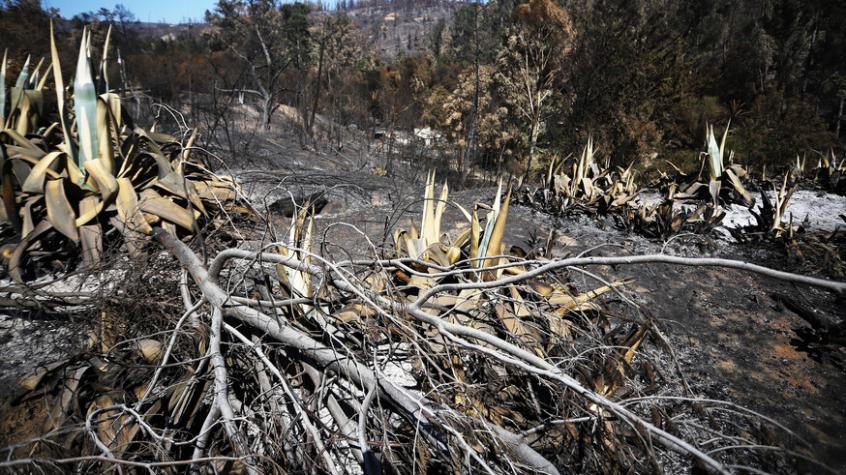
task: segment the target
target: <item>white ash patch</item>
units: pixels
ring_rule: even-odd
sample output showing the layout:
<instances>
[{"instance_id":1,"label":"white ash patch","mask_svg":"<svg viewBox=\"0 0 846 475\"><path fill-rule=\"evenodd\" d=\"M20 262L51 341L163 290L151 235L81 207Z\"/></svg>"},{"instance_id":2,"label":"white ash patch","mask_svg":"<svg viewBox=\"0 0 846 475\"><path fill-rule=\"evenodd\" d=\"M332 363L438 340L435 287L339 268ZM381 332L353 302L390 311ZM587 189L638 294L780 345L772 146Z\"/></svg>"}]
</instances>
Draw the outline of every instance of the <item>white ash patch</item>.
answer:
<instances>
[{"instance_id":1,"label":"white ash patch","mask_svg":"<svg viewBox=\"0 0 846 475\"><path fill-rule=\"evenodd\" d=\"M787 214L783 220L788 221L792 214L794 226L803 224L808 231L831 232L839 227L846 228L846 223L839 215L846 215L846 197L830 193L811 190L797 190L792 196L788 203ZM722 228L726 229L725 236L731 240L727 229L735 229L753 224L755 220L749 209L743 206L734 204L723 208L726 214L722 221ZM656 192L649 191L640 194L638 198L639 203L649 206L660 203L664 198ZM680 210L693 210L697 205L693 203L675 202L674 208ZM754 210L759 211L762 206L760 195L756 195ZM771 191L767 191L767 196L773 203L775 194Z\"/></svg>"},{"instance_id":2,"label":"white ash patch","mask_svg":"<svg viewBox=\"0 0 846 475\"><path fill-rule=\"evenodd\" d=\"M789 220L792 214L794 225L804 224L807 230L812 231L833 232L838 226L846 228L846 223L839 215L846 214L846 196L841 196L831 193L809 190L797 190L792 196L788 203L787 214L784 221ZM731 228L741 227L754 223L754 219L748 208L732 204L726 211L726 215L723 221L724 227ZM755 204L756 211L762 208L761 198L757 196ZM770 190L766 195L774 203L774 193Z\"/></svg>"}]
</instances>

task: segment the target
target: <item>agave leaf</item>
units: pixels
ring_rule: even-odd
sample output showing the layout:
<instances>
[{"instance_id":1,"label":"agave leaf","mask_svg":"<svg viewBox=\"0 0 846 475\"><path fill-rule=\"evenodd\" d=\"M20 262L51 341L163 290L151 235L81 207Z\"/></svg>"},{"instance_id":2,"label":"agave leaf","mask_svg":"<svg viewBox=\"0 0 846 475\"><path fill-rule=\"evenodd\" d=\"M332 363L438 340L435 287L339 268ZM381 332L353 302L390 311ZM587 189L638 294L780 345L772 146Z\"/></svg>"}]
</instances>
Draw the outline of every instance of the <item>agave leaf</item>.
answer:
<instances>
[{"instance_id":1,"label":"agave leaf","mask_svg":"<svg viewBox=\"0 0 846 475\"><path fill-rule=\"evenodd\" d=\"M103 93L109 92L108 72L107 68L109 55L111 35L112 33L112 25L110 24L108 28L106 38L103 47L103 53L100 64L98 76L98 82L99 90Z\"/></svg>"},{"instance_id":2,"label":"agave leaf","mask_svg":"<svg viewBox=\"0 0 846 475\"><path fill-rule=\"evenodd\" d=\"M472 217L470 243L471 243L470 250L470 256L474 257L479 254L479 249L481 233L481 228L480 223L478 218L478 214L476 209L474 208Z\"/></svg>"},{"instance_id":3,"label":"agave leaf","mask_svg":"<svg viewBox=\"0 0 846 475\"><path fill-rule=\"evenodd\" d=\"M537 354L543 358L544 354L539 344L540 340L539 334L531 326L524 323L523 319L531 316L531 313L517 290L514 286L509 286L511 296L514 301L514 311L509 310L504 304L497 304L495 307L495 312L503 325L509 333L515 337L525 347L531 349Z\"/></svg>"},{"instance_id":4,"label":"agave leaf","mask_svg":"<svg viewBox=\"0 0 846 475\"><path fill-rule=\"evenodd\" d=\"M43 75L37 82L34 87L35 91L39 92L43 91L44 88L48 80L52 74L52 68L47 67Z\"/></svg>"},{"instance_id":5,"label":"agave leaf","mask_svg":"<svg viewBox=\"0 0 846 475\"><path fill-rule=\"evenodd\" d=\"M146 189L141 192L139 203L141 211L152 214L181 227L189 231L193 231L194 218L188 210L168 199L164 198L152 189Z\"/></svg>"},{"instance_id":6,"label":"agave leaf","mask_svg":"<svg viewBox=\"0 0 846 475\"><path fill-rule=\"evenodd\" d=\"M169 173L173 172L172 164L165 156L155 140L151 139L151 134L144 130L138 127L134 129L135 134L147 139L147 144L149 147L158 167L157 174L158 178L161 179L165 178Z\"/></svg>"},{"instance_id":7,"label":"agave leaf","mask_svg":"<svg viewBox=\"0 0 846 475\"><path fill-rule=\"evenodd\" d=\"M15 87L16 87L22 90L25 89L28 83L29 73L29 69L31 57L28 55L16 81Z\"/></svg>"},{"instance_id":8,"label":"agave leaf","mask_svg":"<svg viewBox=\"0 0 846 475\"><path fill-rule=\"evenodd\" d=\"M572 310L575 310L584 304L617 287L625 285L628 281L618 281L607 285L582 293L574 297L570 295L562 289L556 289L549 295L547 300L550 305L560 307L558 310L559 314L563 315Z\"/></svg>"},{"instance_id":9,"label":"agave leaf","mask_svg":"<svg viewBox=\"0 0 846 475\"><path fill-rule=\"evenodd\" d=\"M708 125L707 128L708 153L709 163L710 180L716 180L721 176L723 168L722 163L722 154L721 149L717 144L713 129L713 126Z\"/></svg>"},{"instance_id":10,"label":"agave leaf","mask_svg":"<svg viewBox=\"0 0 846 475\"><path fill-rule=\"evenodd\" d=\"M30 118L31 102L29 97L24 90L16 87L12 91L12 99L16 104L16 110L18 111L16 124L14 124L16 132L23 136L25 136L30 133L31 125Z\"/></svg>"},{"instance_id":11,"label":"agave leaf","mask_svg":"<svg viewBox=\"0 0 846 475\"><path fill-rule=\"evenodd\" d=\"M30 245L42 235L53 227L48 220L41 220L38 224L31 232L24 236L20 243L16 246L9 259L8 267L10 276L16 283L23 283L24 281L22 273L24 269L23 263L26 252Z\"/></svg>"},{"instance_id":12,"label":"agave leaf","mask_svg":"<svg viewBox=\"0 0 846 475\"><path fill-rule=\"evenodd\" d=\"M457 207L462 213L465 217L467 219L468 223L472 222L472 217L470 213L462 206L458 203L454 201L453 200L453 205Z\"/></svg>"},{"instance_id":13,"label":"agave leaf","mask_svg":"<svg viewBox=\"0 0 846 475\"><path fill-rule=\"evenodd\" d=\"M2 198L4 206L6 218L15 230L20 234L22 226L18 211L17 202L15 196L13 177L13 165L6 155L5 147L0 144L0 153L2 153L2 163L0 163L0 187L2 187Z\"/></svg>"},{"instance_id":14,"label":"agave leaf","mask_svg":"<svg viewBox=\"0 0 846 475\"><path fill-rule=\"evenodd\" d=\"M78 368L68 377L64 378L62 385L63 387L62 394L58 404L55 405L52 411L44 429L45 433L54 430L62 425L66 419L76 395L83 376L91 366L85 365Z\"/></svg>"},{"instance_id":15,"label":"agave leaf","mask_svg":"<svg viewBox=\"0 0 846 475\"><path fill-rule=\"evenodd\" d=\"M153 339L143 339L137 342L139 351L145 360L149 363L153 363L158 360L162 353L162 344L160 341Z\"/></svg>"},{"instance_id":16,"label":"agave leaf","mask_svg":"<svg viewBox=\"0 0 846 475\"><path fill-rule=\"evenodd\" d=\"M118 178L119 191L116 201L116 206L119 217L126 227L132 231L150 234L152 229L141 213L136 193L131 181L127 178Z\"/></svg>"},{"instance_id":17,"label":"agave leaf","mask_svg":"<svg viewBox=\"0 0 846 475\"><path fill-rule=\"evenodd\" d=\"M485 257L496 255L501 253L502 244L505 231L510 199L512 191L510 184L506 196L501 205L501 208L497 214L494 225L492 229L490 239L487 246ZM496 261L485 261L484 266L492 265L496 264ZM501 275L501 269L494 274Z\"/></svg>"},{"instance_id":18,"label":"agave leaf","mask_svg":"<svg viewBox=\"0 0 846 475\"><path fill-rule=\"evenodd\" d=\"M86 269L94 269L99 266L101 260L102 250L102 230L99 223L95 221L92 223L83 225L79 227L79 234L82 250L83 263ZM91 195L82 199L79 204L80 214L84 216L91 213L98 214L102 207L102 203L97 196Z\"/></svg>"},{"instance_id":19,"label":"agave leaf","mask_svg":"<svg viewBox=\"0 0 846 475\"><path fill-rule=\"evenodd\" d=\"M234 188L228 183L216 181L204 181L191 182L193 186L200 198L210 201L227 201L237 199L237 194Z\"/></svg>"},{"instance_id":20,"label":"agave leaf","mask_svg":"<svg viewBox=\"0 0 846 475\"><path fill-rule=\"evenodd\" d=\"M59 118L64 138L64 143L66 147L66 151L70 157L70 161L77 162L77 153L74 142L70 139L70 130L68 124L67 112L65 106L64 85L59 56L57 49L55 40L53 23L51 18L50 25L51 55L53 75L55 84L57 102ZM77 177L70 177L76 182Z\"/></svg>"},{"instance_id":21,"label":"agave leaf","mask_svg":"<svg viewBox=\"0 0 846 475\"><path fill-rule=\"evenodd\" d=\"M203 204L192 182L186 179L179 173L175 171L170 173L164 178L155 181L155 186L184 199L190 200L193 206L205 216L207 213Z\"/></svg>"},{"instance_id":22,"label":"agave leaf","mask_svg":"<svg viewBox=\"0 0 846 475\"><path fill-rule=\"evenodd\" d=\"M198 138L198 129L193 129L191 134L187 142L184 147L177 166L176 168L179 173L183 173L184 162L188 162L195 143Z\"/></svg>"},{"instance_id":23,"label":"agave leaf","mask_svg":"<svg viewBox=\"0 0 846 475\"><path fill-rule=\"evenodd\" d=\"M428 175L424 193L424 199L422 217L420 232L420 236L424 241L428 241L428 237L430 234L430 229L433 225L432 222L434 215L434 199L435 177L435 172L431 171Z\"/></svg>"},{"instance_id":24,"label":"agave leaf","mask_svg":"<svg viewBox=\"0 0 846 475\"><path fill-rule=\"evenodd\" d=\"M90 176L96 185L97 190L99 190L101 197L98 201L96 206L88 208L84 211L80 208L80 217L75 221L78 227L86 224L100 214L105 207L109 205L118 192L118 186L117 182L113 176L105 171L104 167L100 159L88 161L87 168Z\"/></svg>"},{"instance_id":25,"label":"agave leaf","mask_svg":"<svg viewBox=\"0 0 846 475\"><path fill-rule=\"evenodd\" d=\"M98 149L97 118L97 96L89 61L89 50L90 32L85 28L83 33L73 86L74 94L74 109L76 117L79 143L80 147L78 161L79 169L85 174L85 162L97 158Z\"/></svg>"},{"instance_id":26,"label":"agave leaf","mask_svg":"<svg viewBox=\"0 0 846 475\"><path fill-rule=\"evenodd\" d=\"M715 208L719 207L719 196L721 185L721 181L713 179L709 183L709 192L711 196L713 204Z\"/></svg>"},{"instance_id":27,"label":"agave leaf","mask_svg":"<svg viewBox=\"0 0 846 475\"><path fill-rule=\"evenodd\" d=\"M56 151L48 154L41 158L33 168L22 186L22 191L26 193L39 193L43 191L45 180L48 174L55 179L60 178L58 174L52 168L57 159L65 153Z\"/></svg>"},{"instance_id":28,"label":"agave leaf","mask_svg":"<svg viewBox=\"0 0 846 475\"><path fill-rule=\"evenodd\" d=\"M28 235L35 227L34 220L32 212L32 208L34 204L43 198L43 196L36 196L28 198L22 212L23 216L23 220L21 232L21 235L24 236Z\"/></svg>"},{"instance_id":29,"label":"agave leaf","mask_svg":"<svg viewBox=\"0 0 846 475\"><path fill-rule=\"evenodd\" d=\"M98 148L98 157L107 173L114 176L115 167L114 166L114 157L113 148L111 140L112 136L111 132L112 126L112 122L108 103L104 101L101 97L98 97L96 103L96 129Z\"/></svg>"},{"instance_id":30,"label":"agave leaf","mask_svg":"<svg viewBox=\"0 0 846 475\"><path fill-rule=\"evenodd\" d=\"M745 188L737 175L735 174L731 168L726 168L725 173L729 178L732 185L737 192L742 196L748 206L754 203L754 199L751 194Z\"/></svg>"},{"instance_id":31,"label":"agave leaf","mask_svg":"<svg viewBox=\"0 0 846 475\"><path fill-rule=\"evenodd\" d=\"M501 206L501 201L502 183L500 182L498 186L497 192L492 209L487 215L487 220L484 233L482 236L476 256L477 260L477 267L484 267L484 260L482 259L488 255L488 249L496 220Z\"/></svg>"},{"instance_id":32,"label":"agave leaf","mask_svg":"<svg viewBox=\"0 0 846 475\"><path fill-rule=\"evenodd\" d=\"M630 336L624 344L627 348L626 352L624 355L623 360L630 365L637 350L643 341L647 333L648 326L642 325Z\"/></svg>"},{"instance_id":33,"label":"agave leaf","mask_svg":"<svg viewBox=\"0 0 846 475\"><path fill-rule=\"evenodd\" d=\"M448 183L445 181L442 187L440 198L434 207L430 233L427 240L427 245L432 245L440 242L442 216L445 210L448 194Z\"/></svg>"},{"instance_id":34,"label":"agave leaf","mask_svg":"<svg viewBox=\"0 0 846 475\"><path fill-rule=\"evenodd\" d=\"M35 390L46 375L64 365L66 361L57 361L38 367L32 373L20 378L17 382L19 386L29 391Z\"/></svg>"},{"instance_id":35,"label":"agave leaf","mask_svg":"<svg viewBox=\"0 0 846 475\"><path fill-rule=\"evenodd\" d=\"M66 195L64 187L64 179L48 180L45 189L45 201L47 210L48 220L58 231L70 239L75 242L79 242L79 236L78 229L76 225L76 216L72 206Z\"/></svg>"},{"instance_id":36,"label":"agave leaf","mask_svg":"<svg viewBox=\"0 0 846 475\"><path fill-rule=\"evenodd\" d=\"M25 86L25 89L32 90L36 89L37 85L40 81L40 70L44 61L43 56L39 61L34 68L32 73Z\"/></svg>"},{"instance_id":37,"label":"agave leaf","mask_svg":"<svg viewBox=\"0 0 846 475\"><path fill-rule=\"evenodd\" d=\"M5 122L5 112L6 90L6 76L7 58L7 54L8 50L6 48L3 55L2 64L0 64L0 126L4 126Z\"/></svg>"}]
</instances>

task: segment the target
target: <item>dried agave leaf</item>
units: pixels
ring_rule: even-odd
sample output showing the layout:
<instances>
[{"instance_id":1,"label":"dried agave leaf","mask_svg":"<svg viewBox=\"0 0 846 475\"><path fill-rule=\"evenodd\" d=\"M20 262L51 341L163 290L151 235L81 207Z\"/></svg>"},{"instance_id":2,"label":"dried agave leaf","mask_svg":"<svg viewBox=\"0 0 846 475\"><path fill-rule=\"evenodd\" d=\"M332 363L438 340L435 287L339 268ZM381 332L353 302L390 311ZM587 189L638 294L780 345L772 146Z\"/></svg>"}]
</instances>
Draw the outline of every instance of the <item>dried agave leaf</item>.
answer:
<instances>
[{"instance_id":1,"label":"dried agave leaf","mask_svg":"<svg viewBox=\"0 0 846 475\"><path fill-rule=\"evenodd\" d=\"M74 242L79 242L79 236L78 229L76 225L76 215L65 193L63 178L56 180L48 180L45 189L45 201L47 210L48 220L54 228Z\"/></svg>"},{"instance_id":2,"label":"dried agave leaf","mask_svg":"<svg viewBox=\"0 0 846 475\"><path fill-rule=\"evenodd\" d=\"M101 213L104 208L110 204L112 200L116 195L118 188L117 182L112 175L105 170L104 162L98 158L87 162L86 165L89 177L93 179L97 186L102 197L97 200L97 206L89 208L84 210L80 208L80 215L76 222L76 226L83 226Z\"/></svg>"},{"instance_id":3,"label":"dried agave leaf","mask_svg":"<svg viewBox=\"0 0 846 475\"><path fill-rule=\"evenodd\" d=\"M743 185L739 178L734 172L731 168L726 168L725 173L729 178L732 185L736 191L740 194L747 204L750 204L754 203L754 199L750 193L746 189Z\"/></svg>"},{"instance_id":4,"label":"dried agave leaf","mask_svg":"<svg viewBox=\"0 0 846 475\"><path fill-rule=\"evenodd\" d=\"M502 185L500 181L498 187L493 206L488 214L485 229L478 247L478 252L473 256L477 259L476 266L481 268L485 266L485 261L483 258L488 255L488 250L491 238L493 234L493 230L501 205L501 197Z\"/></svg>"},{"instance_id":5,"label":"dried agave leaf","mask_svg":"<svg viewBox=\"0 0 846 475\"><path fill-rule=\"evenodd\" d=\"M526 348L531 349L540 355L543 355L542 349L538 345L538 340L534 334L515 312L511 311L503 304L499 303L494 306L495 313L509 334L515 338Z\"/></svg>"},{"instance_id":6,"label":"dried agave leaf","mask_svg":"<svg viewBox=\"0 0 846 475\"><path fill-rule=\"evenodd\" d=\"M501 207L496 215L495 222L491 231L491 235L487 246L485 258L502 253L503 241L506 225L510 200L512 191L510 185ZM498 277L503 273L501 269L488 274L486 280L492 280ZM485 261L485 266L490 265L497 265L489 261Z\"/></svg>"},{"instance_id":7,"label":"dried agave leaf","mask_svg":"<svg viewBox=\"0 0 846 475\"><path fill-rule=\"evenodd\" d=\"M2 165L0 165L0 187L2 187L2 197L6 219L16 231L20 232L22 225L19 215L17 201L15 197L14 187L14 183L12 175L12 163L5 155L5 148L0 145L0 151L3 155Z\"/></svg>"},{"instance_id":8,"label":"dried agave leaf","mask_svg":"<svg viewBox=\"0 0 846 475\"><path fill-rule=\"evenodd\" d=\"M91 367L89 365L85 365L76 369L71 376L64 379L62 383L63 391L59 403L53 409L44 429L44 433L49 432L61 426L66 418L78 389L84 373Z\"/></svg>"},{"instance_id":9,"label":"dried agave leaf","mask_svg":"<svg viewBox=\"0 0 846 475\"><path fill-rule=\"evenodd\" d=\"M352 321L358 321L363 317L373 317L376 313L372 308L367 305L360 303L354 303L347 305L337 312L331 315L333 318L343 323L348 323Z\"/></svg>"},{"instance_id":10,"label":"dried agave leaf","mask_svg":"<svg viewBox=\"0 0 846 475\"><path fill-rule=\"evenodd\" d=\"M160 341L153 339L143 339L138 341L138 349L142 356L147 362L152 363L156 362L162 356L162 344Z\"/></svg>"},{"instance_id":11,"label":"dried agave leaf","mask_svg":"<svg viewBox=\"0 0 846 475\"><path fill-rule=\"evenodd\" d=\"M109 175L114 176L114 149L111 140L111 136L112 122L110 116L109 106L101 97L97 97L96 102L96 128L98 152L97 158L100 160L103 168Z\"/></svg>"},{"instance_id":12,"label":"dried agave leaf","mask_svg":"<svg viewBox=\"0 0 846 475\"><path fill-rule=\"evenodd\" d=\"M164 178L156 180L154 185L160 188L184 199L190 200L192 204L205 217L207 213L198 193L195 188L192 181L185 179L179 172L171 172Z\"/></svg>"},{"instance_id":13,"label":"dried agave leaf","mask_svg":"<svg viewBox=\"0 0 846 475\"><path fill-rule=\"evenodd\" d=\"M59 55L56 45L54 31L54 26L51 18L50 25L51 56L53 75L55 86L59 118L64 138L64 144L67 148L66 152L70 158L72 162L76 162L76 151L74 143L70 137L69 121L68 120L65 106L64 89L64 85Z\"/></svg>"},{"instance_id":14,"label":"dried agave leaf","mask_svg":"<svg viewBox=\"0 0 846 475\"><path fill-rule=\"evenodd\" d=\"M79 227L79 233L82 250L83 262L86 269L95 269L100 263L103 249L102 242L102 230L98 221L91 224L86 224ZM81 214L86 215L90 213L97 213L102 207L102 203L97 196L87 196L81 200L79 205Z\"/></svg>"},{"instance_id":15,"label":"dried agave leaf","mask_svg":"<svg viewBox=\"0 0 846 475\"><path fill-rule=\"evenodd\" d=\"M237 197L237 193L232 184L226 182L211 180L202 180L198 181L192 181L197 194L203 199L210 201L222 202L235 200Z\"/></svg>"},{"instance_id":16,"label":"dried agave leaf","mask_svg":"<svg viewBox=\"0 0 846 475\"><path fill-rule=\"evenodd\" d=\"M615 288L626 284L629 281L618 281L607 285L603 286L593 290L582 293L576 296L572 296L562 289L556 289L551 293L546 295L548 303L553 306L560 307L559 313L563 315L572 310L574 310L603 294Z\"/></svg>"},{"instance_id":17,"label":"dried agave leaf","mask_svg":"<svg viewBox=\"0 0 846 475\"><path fill-rule=\"evenodd\" d=\"M5 110L6 94L5 90L6 78L7 60L7 56L8 50L4 49L2 64L0 64L0 127L4 127L5 123Z\"/></svg>"},{"instance_id":18,"label":"dried agave leaf","mask_svg":"<svg viewBox=\"0 0 846 475\"><path fill-rule=\"evenodd\" d=\"M478 218L478 214L476 209L474 209L472 218L471 229L471 236L470 240L471 244L470 251L470 256L475 257L479 256L479 249L481 233L481 228L480 223ZM478 263L474 264L478 267Z\"/></svg>"},{"instance_id":19,"label":"dried agave leaf","mask_svg":"<svg viewBox=\"0 0 846 475\"><path fill-rule=\"evenodd\" d=\"M17 381L18 385L24 389L30 391L35 389L43 378L48 372L47 368L40 367L33 373L25 376L21 378Z\"/></svg>"},{"instance_id":20,"label":"dried agave leaf","mask_svg":"<svg viewBox=\"0 0 846 475\"><path fill-rule=\"evenodd\" d=\"M150 234L153 230L141 212L136 193L132 183L128 178L120 178L117 180L118 186L118 193L116 201L116 208L121 221L130 230L146 234Z\"/></svg>"},{"instance_id":21,"label":"dried agave leaf","mask_svg":"<svg viewBox=\"0 0 846 475\"><path fill-rule=\"evenodd\" d=\"M163 197L151 189L146 189L141 192L139 203L140 210L155 215L169 222L177 225L189 231L193 231L194 218L188 210L170 200Z\"/></svg>"},{"instance_id":22,"label":"dried agave leaf","mask_svg":"<svg viewBox=\"0 0 846 475\"><path fill-rule=\"evenodd\" d=\"M31 152L30 156L36 159L39 159L47 154L43 150L23 135L12 129L6 129L1 132L6 135L19 146ZM8 144L6 148L9 148Z\"/></svg>"},{"instance_id":23,"label":"dried agave leaf","mask_svg":"<svg viewBox=\"0 0 846 475\"><path fill-rule=\"evenodd\" d=\"M31 170L27 178L22 185L21 190L26 193L41 193L44 188L44 183L47 175L55 179L60 178L59 174L52 169L58 158L65 154L60 151L55 151L48 154L41 158Z\"/></svg>"}]
</instances>

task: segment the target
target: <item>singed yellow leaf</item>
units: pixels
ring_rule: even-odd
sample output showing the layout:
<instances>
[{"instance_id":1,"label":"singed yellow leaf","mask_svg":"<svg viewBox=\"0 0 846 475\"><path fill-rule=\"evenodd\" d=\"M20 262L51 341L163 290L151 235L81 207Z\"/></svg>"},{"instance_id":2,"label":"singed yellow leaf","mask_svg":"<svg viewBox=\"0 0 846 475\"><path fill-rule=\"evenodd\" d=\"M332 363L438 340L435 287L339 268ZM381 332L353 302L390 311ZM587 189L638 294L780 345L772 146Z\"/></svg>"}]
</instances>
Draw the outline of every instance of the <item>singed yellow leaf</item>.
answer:
<instances>
[{"instance_id":1,"label":"singed yellow leaf","mask_svg":"<svg viewBox=\"0 0 846 475\"><path fill-rule=\"evenodd\" d=\"M152 229L142 214L138 203L137 196L131 181L127 178L119 178L117 181L119 189L116 201L116 206L119 218L130 230L147 234L151 233Z\"/></svg>"},{"instance_id":2,"label":"singed yellow leaf","mask_svg":"<svg viewBox=\"0 0 846 475\"><path fill-rule=\"evenodd\" d=\"M140 209L145 212L155 215L167 221L177 225L189 231L193 231L193 227L194 219L190 212L186 209L170 200L163 197L151 189L146 189L141 192L141 196L139 202Z\"/></svg>"},{"instance_id":3,"label":"singed yellow leaf","mask_svg":"<svg viewBox=\"0 0 846 475\"><path fill-rule=\"evenodd\" d=\"M73 241L78 243L79 239L78 229L76 225L76 215L65 193L64 186L64 180L60 179L58 180L49 180L46 185L45 190L45 199L48 217L48 221L61 233Z\"/></svg>"}]
</instances>

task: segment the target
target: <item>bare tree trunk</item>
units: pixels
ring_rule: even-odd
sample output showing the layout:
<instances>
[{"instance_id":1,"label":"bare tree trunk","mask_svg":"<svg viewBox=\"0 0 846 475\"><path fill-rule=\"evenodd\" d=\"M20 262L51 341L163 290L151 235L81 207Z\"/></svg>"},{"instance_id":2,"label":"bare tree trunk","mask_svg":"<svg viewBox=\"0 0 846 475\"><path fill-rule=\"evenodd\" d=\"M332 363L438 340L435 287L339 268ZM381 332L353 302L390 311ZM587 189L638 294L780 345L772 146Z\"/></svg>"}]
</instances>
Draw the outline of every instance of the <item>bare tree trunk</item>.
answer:
<instances>
[{"instance_id":1,"label":"bare tree trunk","mask_svg":"<svg viewBox=\"0 0 846 475\"><path fill-rule=\"evenodd\" d=\"M480 53L478 37L478 17L479 7L477 4L474 13L474 32L475 52L474 56L475 70L475 75L474 94L472 108L470 127L468 135L468 144L464 156L461 173L460 184L463 189L470 171L471 158L475 159L476 145L476 128L478 120L480 77Z\"/></svg>"},{"instance_id":2,"label":"bare tree trunk","mask_svg":"<svg viewBox=\"0 0 846 475\"><path fill-rule=\"evenodd\" d=\"M538 139L539 121L537 117L533 117L531 122L530 133L530 141L528 161L524 174L523 179L524 183L527 182L534 162L534 158L536 149L537 137Z\"/></svg>"},{"instance_id":3,"label":"bare tree trunk","mask_svg":"<svg viewBox=\"0 0 846 475\"><path fill-rule=\"evenodd\" d=\"M269 96L262 99L261 104L261 124L264 130L270 130L271 122L271 118L274 106L272 97Z\"/></svg>"},{"instance_id":4,"label":"bare tree trunk","mask_svg":"<svg viewBox=\"0 0 846 475\"><path fill-rule=\"evenodd\" d=\"M318 67L313 101L309 119L306 125L306 130L309 135L313 136L314 131L313 129L321 91L323 71L324 67L324 56L326 39L325 34L321 41L319 48Z\"/></svg>"}]
</instances>

